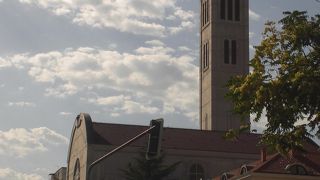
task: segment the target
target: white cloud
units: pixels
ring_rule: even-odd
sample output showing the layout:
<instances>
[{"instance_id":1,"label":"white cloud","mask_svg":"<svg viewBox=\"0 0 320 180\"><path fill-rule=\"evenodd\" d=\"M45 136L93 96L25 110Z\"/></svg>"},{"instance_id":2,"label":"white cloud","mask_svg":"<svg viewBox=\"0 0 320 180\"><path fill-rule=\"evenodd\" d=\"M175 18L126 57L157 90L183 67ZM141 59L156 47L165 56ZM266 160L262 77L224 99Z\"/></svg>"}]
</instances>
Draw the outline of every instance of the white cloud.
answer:
<instances>
[{"instance_id":1,"label":"white cloud","mask_svg":"<svg viewBox=\"0 0 320 180\"><path fill-rule=\"evenodd\" d=\"M8 106L13 107L22 107L20 108L29 107L34 107L37 105L35 103L31 102L20 101L18 102L8 102Z\"/></svg>"},{"instance_id":2,"label":"white cloud","mask_svg":"<svg viewBox=\"0 0 320 180\"><path fill-rule=\"evenodd\" d=\"M58 16L66 16L70 17L74 23L81 25L87 25L98 28L113 28L123 32L127 32L135 34L156 36L161 37L168 35L168 32L173 33L177 33L183 30L193 28L194 26L195 13L189 10L185 10L175 4L177 0L159 0L155 1L145 0L125 1L121 0L105 0L101 1L77 0L78 1L64 0L59 1L53 0L20 0L21 3L34 5L47 10ZM168 29L165 25L165 21L169 20L173 21L177 27Z\"/></svg>"},{"instance_id":3,"label":"white cloud","mask_svg":"<svg viewBox=\"0 0 320 180\"><path fill-rule=\"evenodd\" d=\"M189 30L195 27L195 26L194 22L190 21L182 21L180 25L175 27L169 27L169 30L170 34L176 34L180 33L180 32L185 30Z\"/></svg>"},{"instance_id":4,"label":"white cloud","mask_svg":"<svg viewBox=\"0 0 320 180\"><path fill-rule=\"evenodd\" d=\"M93 102L100 105L117 105L121 104L125 101L131 99L130 97L122 95L118 95L120 96L112 96L103 98L99 98L95 100L92 100L92 102Z\"/></svg>"},{"instance_id":5,"label":"white cloud","mask_svg":"<svg viewBox=\"0 0 320 180\"><path fill-rule=\"evenodd\" d=\"M88 100L92 103L104 106L108 106L109 108L113 108L112 111L111 116L113 117L117 117L121 114L116 111L120 111L127 114L142 113L147 113L152 114L157 113L160 111L158 107L153 107L149 104L145 105L142 103L137 102L132 100L133 99L129 96L120 95L118 96L113 96L101 98L93 99Z\"/></svg>"},{"instance_id":6,"label":"white cloud","mask_svg":"<svg viewBox=\"0 0 320 180\"><path fill-rule=\"evenodd\" d=\"M174 13L175 16L180 18L184 20L189 20L194 18L195 17L195 13L192 11L188 11L184 10L180 7L176 7Z\"/></svg>"},{"instance_id":7,"label":"white cloud","mask_svg":"<svg viewBox=\"0 0 320 180\"><path fill-rule=\"evenodd\" d=\"M65 137L48 128L44 127L34 128L29 130L22 128L11 129L7 131L0 131L0 155L20 157L24 157L30 154L49 151L48 150L47 146L51 145L55 146L64 145L68 145L68 139Z\"/></svg>"},{"instance_id":8,"label":"white cloud","mask_svg":"<svg viewBox=\"0 0 320 180\"><path fill-rule=\"evenodd\" d=\"M193 51L191 49L185 46L180 46L177 48L181 51L185 51L188 52Z\"/></svg>"},{"instance_id":9,"label":"white cloud","mask_svg":"<svg viewBox=\"0 0 320 180\"><path fill-rule=\"evenodd\" d=\"M10 168L0 168L0 180L44 180L44 178L37 174L31 173L31 174L19 172Z\"/></svg>"},{"instance_id":10,"label":"white cloud","mask_svg":"<svg viewBox=\"0 0 320 180\"><path fill-rule=\"evenodd\" d=\"M262 16L250 9L249 10L249 15L250 19L251 19L255 21L259 21L261 17Z\"/></svg>"},{"instance_id":11,"label":"white cloud","mask_svg":"<svg viewBox=\"0 0 320 180\"><path fill-rule=\"evenodd\" d=\"M14 67L18 67L23 68L28 71L28 75L36 81L43 84L46 88L45 95L58 97L62 98L78 94L82 92L96 94L92 97L81 97L89 102L101 106L108 106L110 113L116 113L116 115L123 113L131 114L135 112L138 113L175 113L184 114L189 117L191 112L198 112L198 67L193 64L195 58L190 55L176 55L175 50L167 46L162 42L158 40L146 41L146 46L140 47L131 53L120 53L116 51L91 48L85 47L74 50L70 49L60 52L55 51L46 53L41 53L33 55L16 55L11 58L19 57L19 61L12 60ZM101 93L101 90L107 92L113 90L113 95ZM182 50L189 50L183 46ZM177 96L177 100L171 100Z\"/></svg>"},{"instance_id":12,"label":"white cloud","mask_svg":"<svg viewBox=\"0 0 320 180\"><path fill-rule=\"evenodd\" d=\"M160 46L155 46L153 47L141 47L135 50L135 52L137 52L139 54L144 55L142 54L149 55L165 55L169 53L173 52L175 51L171 48Z\"/></svg>"},{"instance_id":13,"label":"white cloud","mask_svg":"<svg viewBox=\"0 0 320 180\"><path fill-rule=\"evenodd\" d=\"M0 57L0 69L3 68L10 67L11 65L12 64L8 61Z\"/></svg>"},{"instance_id":14,"label":"white cloud","mask_svg":"<svg viewBox=\"0 0 320 180\"><path fill-rule=\"evenodd\" d=\"M159 108L150 106L147 106L137 102L131 101L125 101L123 106L122 109L123 110L128 114L143 113L145 113L154 114L159 112Z\"/></svg>"},{"instance_id":15,"label":"white cloud","mask_svg":"<svg viewBox=\"0 0 320 180\"><path fill-rule=\"evenodd\" d=\"M176 17L178 17L182 20L178 26L174 27L169 27L169 32L172 34L176 34L182 31L186 30L190 30L194 28L195 26L195 21L194 21L196 17L195 13L192 11L188 11L184 10L180 7L176 7L174 11L174 15L173 16L169 16L169 19L176 19Z\"/></svg>"},{"instance_id":16,"label":"white cloud","mask_svg":"<svg viewBox=\"0 0 320 180\"><path fill-rule=\"evenodd\" d=\"M60 112L59 115L64 116L68 116L73 114L69 112L68 112Z\"/></svg>"},{"instance_id":17,"label":"white cloud","mask_svg":"<svg viewBox=\"0 0 320 180\"><path fill-rule=\"evenodd\" d=\"M196 110L198 110L198 106L197 105L198 101L195 102L196 98L186 98L189 97L194 97L195 94L198 93L198 89L194 87L196 86L196 85L188 83L189 82L177 82L171 86L167 89L165 94L166 98L165 97L166 101L165 103L167 107L165 108L172 106L171 108L179 111L180 110L185 111L187 116L191 119L197 119L198 114ZM190 89L187 92L186 89ZM196 109L192 111L191 110L191 109Z\"/></svg>"},{"instance_id":18,"label":"white cloud","mask_svg":"<svg viewBox=\"0 0 320 180\"><path fill-rule=\"evenodd\" d=\"M68 83L64 84L51 88L53 87L47 88L46 89L46 94L44 95L49 96L54 96L62 98L64 98L64 97L76 94L78 91L77 87L74 84Z\"/></svg>"},{"instance_id":19,"label":"white cloud","mask_svg":"<svg viewBox=\"0 0 320 180\"><path fill-rule=\"evenodd\" d=\"M158 40L149 40L151 41L146 41L145 43L152 46L164 46L165 45L162 41Z\"/></svg>"},{"instance_id":20,"label":"white cloud","mask_svg":"<svg viewBox=\"0 0 320 180\"><path fill-rule=\"evenodd\" d=\"M133 82L137 82L138 85L145 86L151 86L152 84L152 83L144 73L140 72L134 72L130 74L128 78L129 80Z\"/></svg>"}]
</instances>

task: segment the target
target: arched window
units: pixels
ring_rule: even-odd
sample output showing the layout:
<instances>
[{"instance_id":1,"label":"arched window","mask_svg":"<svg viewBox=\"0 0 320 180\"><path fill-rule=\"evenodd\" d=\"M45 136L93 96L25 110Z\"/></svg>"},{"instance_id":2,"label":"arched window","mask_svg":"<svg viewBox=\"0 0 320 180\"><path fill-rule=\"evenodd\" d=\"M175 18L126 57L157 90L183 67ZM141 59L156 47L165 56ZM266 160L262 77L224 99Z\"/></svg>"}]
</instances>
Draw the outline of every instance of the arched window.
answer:
<instances>
[{"instance_id":1,"label":"arched window","mask_svg":"<svg viewBox=\"0 0 320 180\"><path fill-rule=\"evenodd\" d=\"M204 180L205 176L204 178L204 170L202 166L198 164L193 164L190 168L190 174L189 178L190 176L189 180Z\"/></svg>"},{"instance_id":2,"label":"arched window","mask_svg":"<svg viewBox=\"0 0 320 180\"><path fill-rule=\"evenodd\" d=\"M242 166L240 171L240 175L243 175L247 173L248 171L246 166Z\"/></svg>"},{"instance_id":3,"label":"arched window","mask_svg":"<svg viewBox=\"0 0 320 180\"><path fill-rule=\"evenodd\" d=\"M296 175L307 175L307 171L304 166L303 166L299 164L291 164L287 165L285 169L288 173Z\"/></svg>"},{"instance_id":4,"label":"arched window","mask_svg":"<svg viewBox=\"0 0 320 180\"><path fill-rule=\"evenodd\" d=\"M226 173L225 173L221 175L220 180L228 180L228 177Z\"/></svg>"},{"instance_id":5,"label":"arched window","mask_svg":"<svg viewBox=\"0 0 320 180\"><path fill-rule=\"evenodd\" d=\"M227 180L233 177L233 175L229 173L225 172L227 173L224 173L220 176L220 180Z\"/></svg>"},{"instance_id":6,"label":"arched window","mask_svg":"<svg viewBox=\"0 0 320 180\"><path fill-rule=\"evenodd\" d=\"M74 167L73 180L80 180L80 164L79 159L77 159Z\"/></svg>"},{"instance_id":7,"label":"arched window","mask_svg":"<svg viewBox=\"0 0 320 180\"><path fill-rule=\"evenodd\" d=\"M245 164L241 166L240 171L240 175L243 175L247 173L255 167L252 165L247 165Z\"/></svg>"}]
</instances>

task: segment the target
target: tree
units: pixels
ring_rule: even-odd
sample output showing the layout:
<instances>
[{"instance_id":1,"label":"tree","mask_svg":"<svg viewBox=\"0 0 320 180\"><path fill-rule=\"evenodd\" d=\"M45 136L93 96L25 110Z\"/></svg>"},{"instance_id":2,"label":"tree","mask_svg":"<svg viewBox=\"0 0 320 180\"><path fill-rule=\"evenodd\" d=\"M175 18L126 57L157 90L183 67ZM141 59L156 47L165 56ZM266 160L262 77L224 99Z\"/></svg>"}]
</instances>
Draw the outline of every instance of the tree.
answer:
<instances>
[{"instance_id":1,"label":"tree","mask_svg":"<svg viewBox=\"0 0 320 180\"><path fill-rule=\"evenodd\" d=\"M166 156L162 154L159 158L150 160L146 160L145 152L139 152L139 157L135 158L134 162L132 162L128 164L126 169L122 169L121 171L123 172L124 176L127 180L160 180L174 172L176 168L180 163L181 162L177 162L171 165L164 165L163 162L165 157Z\"/></svg>"},{"instance_id":2,"label":"tree","mask_svg":"<svg viewBox=\"0 0 320 180\"><path fill-rule=\"evenodd\" d=\"M235 112L246 117L249 113L254 116L253 121L260 122L263 112L266 112L267 124L267 128L263 133L261 142L266 145L274 148L279 152L285 153L294 148L302 148L303 139L311 137L314 134L320 137L320 14L310 18L306 12L292 11L294 12L284 12L285 17L277 23L273 22L267 22L263 34L263 39L260 45L255 47L255 56L250 60L250 64L252 71L247 75L234 77L229 81L227 86L229 89L227 96L233 102Z\"/></svg>"}]
</instances>

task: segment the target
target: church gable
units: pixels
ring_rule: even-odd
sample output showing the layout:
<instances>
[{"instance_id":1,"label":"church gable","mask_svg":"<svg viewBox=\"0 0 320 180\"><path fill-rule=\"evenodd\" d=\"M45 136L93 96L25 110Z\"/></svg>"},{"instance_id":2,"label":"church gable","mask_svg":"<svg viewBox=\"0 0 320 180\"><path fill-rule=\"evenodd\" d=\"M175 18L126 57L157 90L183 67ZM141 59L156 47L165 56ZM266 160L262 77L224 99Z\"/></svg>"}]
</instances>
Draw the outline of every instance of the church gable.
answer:
<instances>
[{"instance_id":1,"label":"church gable","mask_svg":"<svg viewBox=\"0 0 320 180\"><path fill-rule=\"evenodd\" d=\"M92 121L89 115L84 113L80 113L75 120L71 135L68 154L67 162L68 164L67 171L67 175L68 179L77 179L77 177L85 177L86 172L88 141L88 139L91 139L91 132L90 134Z\"/></svg>"}]
</instances>

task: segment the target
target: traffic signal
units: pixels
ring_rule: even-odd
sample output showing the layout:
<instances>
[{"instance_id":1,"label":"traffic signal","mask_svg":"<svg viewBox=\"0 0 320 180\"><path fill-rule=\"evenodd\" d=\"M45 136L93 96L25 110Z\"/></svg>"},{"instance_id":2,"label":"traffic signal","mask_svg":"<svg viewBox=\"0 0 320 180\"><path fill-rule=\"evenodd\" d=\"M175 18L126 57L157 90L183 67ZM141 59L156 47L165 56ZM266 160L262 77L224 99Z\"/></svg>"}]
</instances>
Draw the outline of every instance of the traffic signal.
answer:
<instances>
[{"instance_id":1,"label":"traffic signal","mask_svg":"<svg viewBox=\"0 0 320 180\"><path fill-rule=\"evenodd\" d=\"M146 159L149 160L158 158L160 154L162 137L163 125L163 119L158 119L154 120L151 120L150 123L150 127L154 127L150 132L149 136L148 145L146 156Z\"/></svg>"}]
</instances>

